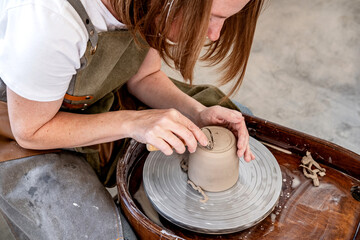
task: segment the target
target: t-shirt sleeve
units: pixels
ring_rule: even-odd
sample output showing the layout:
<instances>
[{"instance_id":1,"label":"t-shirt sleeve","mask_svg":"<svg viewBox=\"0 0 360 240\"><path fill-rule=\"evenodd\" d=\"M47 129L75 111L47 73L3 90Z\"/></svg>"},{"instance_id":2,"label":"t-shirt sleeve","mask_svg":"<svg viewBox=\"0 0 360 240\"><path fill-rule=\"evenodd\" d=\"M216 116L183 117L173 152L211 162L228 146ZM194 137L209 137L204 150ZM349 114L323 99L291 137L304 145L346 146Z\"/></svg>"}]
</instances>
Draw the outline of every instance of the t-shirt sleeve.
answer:
<instances>
[{"instance_id":1,"label":"t-shirt sleeve","mask_svg":"<svg viewBox=\"0 0 360 240\"><path fill-rule=\"evenodd\" d=\"M11 8L6 11L6 15L1 22L0 30L4 29L0 49L0 76L7 86L13 91L19 95L30 100L39 101L52 101L61 99L66 92L70 81L72 77L80 66L80 58L85 51L87 40L87 34L76 21L69 19L69 14L60 13L62 10L57 12L45 7L32 4L27 4L22 6Z\"/></svg>"}]
</instances>

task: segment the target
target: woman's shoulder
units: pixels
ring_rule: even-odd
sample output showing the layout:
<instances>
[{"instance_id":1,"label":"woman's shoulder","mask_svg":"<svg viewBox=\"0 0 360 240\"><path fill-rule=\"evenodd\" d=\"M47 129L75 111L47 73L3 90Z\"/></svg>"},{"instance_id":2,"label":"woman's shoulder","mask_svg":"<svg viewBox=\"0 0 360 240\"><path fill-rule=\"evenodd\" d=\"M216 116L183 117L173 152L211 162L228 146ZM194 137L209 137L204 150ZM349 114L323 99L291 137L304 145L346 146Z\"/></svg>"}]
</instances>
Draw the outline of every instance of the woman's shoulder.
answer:
<instances>
[{"instance_id":1,"label":"woman's shoulder","mask_svg":"<svg viewBox=\"0 0 360 240\"><path fill-rule=\"evenodd\" d=\"M56 41L78 46L79 53L85 51L86 45L88 38L88 33L80 17L73 7L69 4L67 0L4 0L0 9L1 14L0 23L0 32L7 32L11 35L4 38L11 38L12 35L24 36L35 44L38 42L51 41ZM9 27L12 31L11 32L7 31Z\"/></svg>"},{"instance_id":2,"label":"woman's shoulder","mask_svg":"<svg viewBox=\"0 0 360 240\"><path fill-rule=\"evenodd\" d=\"M79 15L67 0L3 0L0 6L0 10L2 18L2 21L6 21L10 17L15 15L20 16L34 16L36 21L38 19L40 27L42 25L41 22L48 22L54 24L62 22L62 28L68 27L72 27L81 30L80 34L81 33L86 35L87 33L86 29ZM12 19L12 21L16 20L18 19Z\"/></svg>"},{"instance_id":3,"label":"woman's shoulder","mask_svg":"<svg viewBox=\"0 0 360 240\"><path fill-rule=\"evenodd\" d=\"M2 12L13 11L17 11L25 9L27 9L32 6L39 10L38 14L42 14L41 8L47 9L51 9L54 13L55 12L61 13L64 9L68 3L68 1L66 0L2 0L0 4L0 8Z\"/></svg>"},{"instance_id":4,"label":"woman's shoulder","mask_svg":"<svg viewBox=\"0 0 360 240\"><path fill-rule=\"evenodd\" d=\"M32 86L44 86L43 90L36 89L32 91L36 95L41 91L45 99L57 99L64 92L72 76L80 66L80 58L85 52L88 39L88 34L85 27L77 13L66 0L1 0L0 8L0 76L7 85L20 95L26 98L39 101L44 99L39 99L34 96L28 94L28 89L32 89ZM22 71L15 71L20 68ZM17 91L16 87L21 89Z\"/></svg>"}]
</instances>

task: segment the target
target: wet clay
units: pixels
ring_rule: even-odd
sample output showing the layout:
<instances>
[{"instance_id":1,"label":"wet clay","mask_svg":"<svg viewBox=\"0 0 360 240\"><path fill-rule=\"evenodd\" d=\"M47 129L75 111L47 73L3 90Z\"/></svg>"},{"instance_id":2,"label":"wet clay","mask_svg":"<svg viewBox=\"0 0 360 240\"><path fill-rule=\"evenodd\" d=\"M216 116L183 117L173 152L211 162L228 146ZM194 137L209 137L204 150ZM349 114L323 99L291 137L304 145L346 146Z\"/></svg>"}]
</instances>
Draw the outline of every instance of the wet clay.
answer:
<instances>
[{"instance_id":1,"label":"wet clay","mask_svg":"<svg viewBox=\"0 0 360 240\"><path fill-rule=\"evenodd\" d=\"M305 177L309 178L313 180L313 185L317 187L320 185L319 179L318 176L322 176L321 177L325 176L326 169L321 167L312 157L310 152L307 151L305 156L302 158L300 167L304 168L303 169L303 172L305 176ZM314 165L315 169L311 169Z\"/></svg>"},{"instance_id":2,"label":"wet clay","mask_svg":"<svg viewBox=\"0 0 360 240\"><path fill-rule=\"evenodd\" d=\"M206 195L201 187L197 186L190 180L188 180L187 183L191 185L192 188L200 193L203 197L203 199L198 200L203 203L206 203L209 199L210 198Z\"/></svg>"},{"instance_id":3,"label":"wet clay","mask_svg":"<svg viewBox=\"0 0 360 240\"><path fill-rule=\"evenodd\" d=\"M187 182L192 188L200 193L203 197L203 199L198 200L203 203L206 203L209 199L209 198L205 193L201 187L196 185L190 180L188 178ZM183 158L180 163L180 166L183 172L187 173L188 171L188 158Z\"/></svg>"},{"instance_id":4,"label":"wet clay","mask_svg":"<svg viewBox=\"0 0 360 240\"><path fill-rule=\"evenodd\" d=\"M232 187L237 182L239 175L239 160L236 153L237 148L236 145L236 140L232 132L225 128L217 126L210 126L202 129L204 133L213 144L213 148L211 149L205 147L199 146L195 153L190 154L188 165L188 178L197 186L206 191L213 192L217 192L224 191Z\"/></svg>"}]
</instances>

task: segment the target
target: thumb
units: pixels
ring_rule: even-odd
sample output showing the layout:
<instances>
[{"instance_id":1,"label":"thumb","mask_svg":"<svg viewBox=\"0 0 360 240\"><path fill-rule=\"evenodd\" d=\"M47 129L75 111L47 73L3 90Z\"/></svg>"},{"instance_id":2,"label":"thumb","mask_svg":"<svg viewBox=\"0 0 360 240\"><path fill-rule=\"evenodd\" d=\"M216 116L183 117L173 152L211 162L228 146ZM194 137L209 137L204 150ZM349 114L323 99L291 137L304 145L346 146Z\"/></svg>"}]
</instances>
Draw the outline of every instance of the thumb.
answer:
<instances>
[{"instance_id":1,"label":"thumb","mask_svg":"<svg viewBox=\"0 0 360 240\"><path fill-rule=\"evenodd\" d=\"M243 115L238 111L225 108L222 108L218 110L217 114L218 118L228 122L235 123L239 123L243 121L244 119Z\"/></svg>"}]
</instances>

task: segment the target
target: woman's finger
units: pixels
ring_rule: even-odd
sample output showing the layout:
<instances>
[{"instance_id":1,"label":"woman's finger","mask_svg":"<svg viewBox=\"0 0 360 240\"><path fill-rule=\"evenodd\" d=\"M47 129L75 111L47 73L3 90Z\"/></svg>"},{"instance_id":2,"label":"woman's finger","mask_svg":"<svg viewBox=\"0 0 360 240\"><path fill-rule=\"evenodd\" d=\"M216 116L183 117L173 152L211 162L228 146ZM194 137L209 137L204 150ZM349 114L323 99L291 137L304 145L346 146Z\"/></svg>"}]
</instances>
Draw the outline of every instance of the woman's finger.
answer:
<instances>
[{"instance_id":1,"label":"woman's finger","mask_svg":"<svg viewBox=\"0 0 360 240\"><path fill-rule=\"evenodd\" d=\"M203 146L207 146L209 142L209 140L202 130L195 125L196 124L191 123L191 124L187 126L189 130L193 133L197 141L195 148L197 145L197 143L199 143Z\"/></svg>"},{"instance_id":2,"label":"woman's finger","mask_svg":"<svg viewBox=\"0 0 360 240\"><path fill-rule=\"evenodd\" d=\"M182 140L182 137L179 137L177 133L176 135L176 132L171 131L167 131L163 133L161 137L165 140L164 141L168 143L177 153L182 154L186 151L185 144L187 143L183 142L186 140Z\"/></svg>"},{"instance_id":3,"label":"woman's finger","mask_svg":"<svg viewBox=\"0 0 360 240\"><path fill-rule=\"evenodd\" d=\"M203 117L205 122L205 126L207 124L221 124L225 122L232 123L238 123L242 121L244 119L241 113L241 112L219 106L214 106L209 108L202 114L206 115Z\"/></svg>"},{"instance_id":4,"label":"woman's finger","mask_svg":"<svg viewBox=\"0 0 360 240\"><path fill-rule=\"evenodd\" d=\"M201 129L194 124L194 123L184 116L180 115L182 116L178 119L178 124L177 128L176 125L172 131L178 136L183 139L188 148L189 152L195 152L198 142L202 145L205 146L208 144L208 140L206 136L201 130Z\"/></svg>"},{"instance_id":5,"label":"woman's finger","mask_svg":"<svg viewBox=\"0 0 360 240\"><path fill-rule=\"evenodd\" d=\"M255 160L256 159L255 155L251 152L251 160Z\"/></svg>"},{"instance_id":6,"label":"woman's finger","mask_svg":"<svg viewBox=\"0 0 360 240\"><path fill-rule=\"evenodd\" d=\"M244 158L246 162L249 162L254 159L253 158L249 145L249 144L246 146L246 150L244 154Z\"/></svg>"},{"instance_id":7,"label":"woman's finger","mask_svg":"<svg viewBox=\"0 0 360 240\"><path fill-rule=\"evenodd\" d=\"M201 144L206 145L208 142L206 135L189 119L176 110L172 109L166 112L166 117L159 124L159 129L164 129L165 131L159 132L159 136L163 137L165 141L175 149L177 153L182 153L186 150L184 144L188 147L189 152L193 152L196 150L198 142Z\"/></svg>"},{"instance_id":8,"label":"woman's finger","mask_svg":"<svg viewBox=\"0 0 360 240\"><path fill-rule=\"evenodd\" d=\"M235 124L235 128L237 133L237 140L238 138L237 144L238 152L238 156L241 157L243 156L246 150L246 146L248 145L249 138L248 133L246 127L244 123L237 123L239 124Z\"/></svg>"},{"instance_id":9,"label":"woman's finger","mask_svg":"<svg viewBox=\"0 0 360 240\"><path fill-rule=\"evenodd\" d=\"M165 141L161 138L156 138L154 139L148 144L150 144L162 152L166 155L168 155L168 156L173 154L173 150L171 146Z\"/></svg>"}]
</instances>

